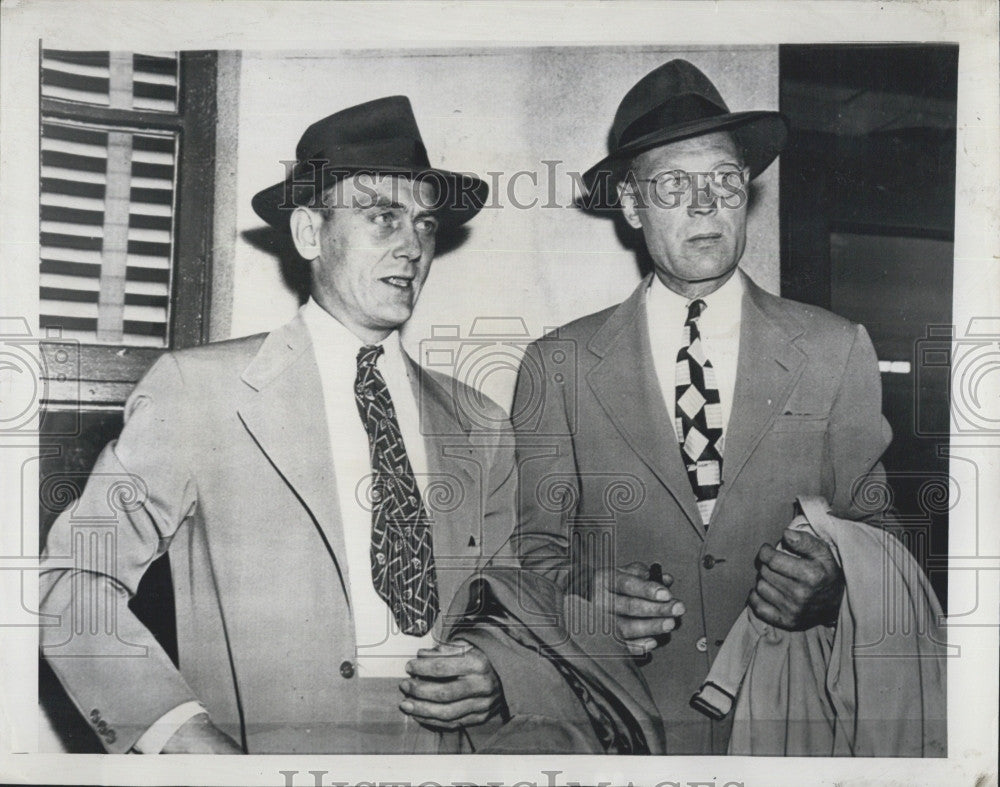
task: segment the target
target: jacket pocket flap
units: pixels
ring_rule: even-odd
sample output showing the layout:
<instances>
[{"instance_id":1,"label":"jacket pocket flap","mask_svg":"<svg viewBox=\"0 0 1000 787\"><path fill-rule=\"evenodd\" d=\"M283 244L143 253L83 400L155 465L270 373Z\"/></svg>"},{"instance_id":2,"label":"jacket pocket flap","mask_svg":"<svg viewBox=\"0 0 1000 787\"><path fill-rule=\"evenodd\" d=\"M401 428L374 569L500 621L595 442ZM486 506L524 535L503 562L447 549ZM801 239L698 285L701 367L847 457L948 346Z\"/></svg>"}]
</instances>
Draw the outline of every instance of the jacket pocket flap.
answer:
<instances>
[{"instance_id":1,"label":"jacket pocket flap","mask_svg":"<svg viewBox=\"0 0 1000 787\"><path fill-rule=\"evenodd\" d=\"M775 420L772 429L774 431L825 431L828 424L828 415L824 414L792 413L787 412L778 416Z\"/></svg>"}]
</instances>

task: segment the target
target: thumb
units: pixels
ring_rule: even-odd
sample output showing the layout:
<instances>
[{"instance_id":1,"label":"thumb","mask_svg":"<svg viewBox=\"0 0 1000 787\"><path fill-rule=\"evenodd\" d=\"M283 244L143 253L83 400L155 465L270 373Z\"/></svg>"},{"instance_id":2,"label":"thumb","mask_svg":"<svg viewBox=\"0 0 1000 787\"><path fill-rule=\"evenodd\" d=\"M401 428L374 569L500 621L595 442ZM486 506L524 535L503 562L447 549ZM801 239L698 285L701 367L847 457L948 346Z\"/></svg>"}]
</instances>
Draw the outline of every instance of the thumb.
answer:
<instances>
[{"instance_id":1,"label":"thumb","mask_svg":"<svg viewBox=\"0 0 1000 787\"><path fill-rule=\"evenodd\" d=\"M783 535L783 542L790 551L798 556L817 559L825 556L828 550L824 542L817 537L803 531L787 528Z\"/></svg>"},{"instance_id":2,"label":"thumb","mask_svg":"<svg viewBox=\"0 0 1000 787\"><path fill-rule=\"evenodd\" d=\"M418 650L417 655L422 658L435 657L451 657L464 655L472 646L460 640L456 640L451 642L441 642L430 648L422 648Z\"/></svg>"},{"instance_id":3,"label":"thumb","mask_svg":"<svg viewBox=\"0 0 1000 787\"><path fill-rule=\"evenodd\" d=\"M647 564L637 561L621 567L622 571L631 575L645 579L648 577L649 571L649 567Z\"/></svg>"}]
</instances>

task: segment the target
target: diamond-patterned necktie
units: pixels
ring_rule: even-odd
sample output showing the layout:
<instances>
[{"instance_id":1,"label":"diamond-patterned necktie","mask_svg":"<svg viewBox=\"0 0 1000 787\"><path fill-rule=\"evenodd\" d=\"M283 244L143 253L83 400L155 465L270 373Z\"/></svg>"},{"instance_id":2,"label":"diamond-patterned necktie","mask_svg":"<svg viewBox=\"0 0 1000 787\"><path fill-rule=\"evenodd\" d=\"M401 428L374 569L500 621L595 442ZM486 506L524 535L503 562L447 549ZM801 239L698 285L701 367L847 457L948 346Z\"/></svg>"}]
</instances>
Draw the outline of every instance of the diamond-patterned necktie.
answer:
<instances>
[{"instance_id":1,"label":"diamond-patterned necktie","mask_svg":"<svg viewBox=\"0 0 1000 787\"><path fill-rule=\"evenodd\" d=\"M698 320L707 305L698 298L690 303L684 329L684 342L677 356L676 371L676 433L681 446L682 456L704 525L709 523L721 483L722 459L722 417L719 392L714 368L706 356L697 325Z\"/></svg>"},{"instance_id":2,"label":"diamond-patterned necktie","mask_svg":"<svg viewBox=\"0 0 1000 787\"><path fill-rule=\"evenodd\" d=\"M439 604L434 563L431 528L405 447L388 388L376 364L384 349L381 345L361 347L358 354L355 399L369 439L372 474L371 498L372 506L372 540L370 552L373 582L378 595L386 602L402 632L420 637L430 630L438 614Z\"/></svg>"}]
</instances>

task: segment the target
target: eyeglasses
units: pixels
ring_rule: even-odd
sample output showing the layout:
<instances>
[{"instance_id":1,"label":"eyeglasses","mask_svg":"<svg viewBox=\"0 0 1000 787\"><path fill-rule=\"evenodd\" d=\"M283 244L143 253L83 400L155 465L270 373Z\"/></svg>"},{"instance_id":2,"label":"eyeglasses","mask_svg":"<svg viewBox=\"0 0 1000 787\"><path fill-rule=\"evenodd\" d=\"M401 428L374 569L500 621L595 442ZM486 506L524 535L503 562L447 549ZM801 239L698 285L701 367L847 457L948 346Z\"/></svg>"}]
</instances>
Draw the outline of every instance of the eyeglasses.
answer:
<instances>
[{"instance_id":1,"label":"eyeglasses","mask_svg":"<svg viewBox=\"0 0 1000 787\"><path fill-rule=\"evenodd\" d=\"M747 199L747 184L749 180L749 170L745 167L740 167L735 164L726 164L707 172L690 172L683 170L671 170L662 172L651 178L640 179L634 178L635 183L653 183L652 194L655 206L671 208L681 205L683 198L693 191L690 205L694 207L716 207L720 204L728 209L743 207Z\"/></svg>"}]
</instances>

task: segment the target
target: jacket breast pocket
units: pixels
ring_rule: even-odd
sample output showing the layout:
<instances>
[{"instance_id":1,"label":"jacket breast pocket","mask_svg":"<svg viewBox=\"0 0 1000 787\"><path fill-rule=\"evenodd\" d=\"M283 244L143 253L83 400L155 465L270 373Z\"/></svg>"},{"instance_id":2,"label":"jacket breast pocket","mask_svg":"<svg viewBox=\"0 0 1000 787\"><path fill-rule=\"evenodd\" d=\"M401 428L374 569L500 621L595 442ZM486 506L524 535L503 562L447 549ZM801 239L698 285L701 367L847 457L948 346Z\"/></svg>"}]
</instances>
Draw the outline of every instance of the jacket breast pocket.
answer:
<instances>
[{"instance_id":1,"label":"jacket breast pocket","mask_svg":"<svg viewBox=\"0 0 1000 787\"><path fill-rule=\"evenodd\" d=\"M801 414L783 413L776 418L772 426L772 432L825 432L829 422L828 416L824 414L815 415L811 414Z\"/></svg>"}]
</instances>

